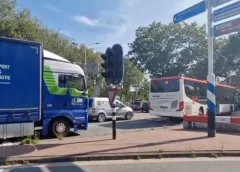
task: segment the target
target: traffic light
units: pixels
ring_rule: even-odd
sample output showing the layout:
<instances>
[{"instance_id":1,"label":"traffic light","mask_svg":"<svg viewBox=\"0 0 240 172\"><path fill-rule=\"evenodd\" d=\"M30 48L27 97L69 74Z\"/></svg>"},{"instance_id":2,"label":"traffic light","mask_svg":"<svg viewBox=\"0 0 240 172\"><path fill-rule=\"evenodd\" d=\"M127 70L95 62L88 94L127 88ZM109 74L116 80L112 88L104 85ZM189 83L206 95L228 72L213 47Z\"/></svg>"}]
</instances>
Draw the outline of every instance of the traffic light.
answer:
<instances>
[{"instance_id":1,"label":"traffic light","mask_svg":"<svg viewBox=\"0 0 240 172\"><path fill-rule=\"evenodd\" d=\"M106 54L101 54L101 56L104 61L105 62L101 64L102 68L103 66L104 72L102 72L102 75L105 79L106 84L109 85L111 84L111 79L113 75L112 69L111 56L112 58L111 53L111 49L109 48L108 47L105 53Z\"/></svg>"},{"instance_id":2,"label":"traffic light","mask_svg":"<svg viewBox=\"0 0 240 172\"><path fill-rule=\"evenodd\" d=\"M117 85L121 83L123 79L124 75L124 66L123 53L123 49L121 45L119 44L114 44L111 49L112 50L113 58L114 60L112 61L113 65L113 73L112 82L111 82L113 85Z\"/></svg>"},{"instance_id":3,"label":"traffic light","mask_svg":"<svg viewBox=\"0 0 240 172\"><path fill-rule=\"evenodd\" d=\"M106 84L109 85L111 84L116 85L120 84L122 82L124 73L124 68L123 53L123 49L121 45L119 44L115 44L111 47L113 48L107 48L105 54L101 54L101 56L104 61L105 62L101 64L102 68L103 66L104 72L102 72L102 75L105 79Z\"/></svg>"}]
</instances>

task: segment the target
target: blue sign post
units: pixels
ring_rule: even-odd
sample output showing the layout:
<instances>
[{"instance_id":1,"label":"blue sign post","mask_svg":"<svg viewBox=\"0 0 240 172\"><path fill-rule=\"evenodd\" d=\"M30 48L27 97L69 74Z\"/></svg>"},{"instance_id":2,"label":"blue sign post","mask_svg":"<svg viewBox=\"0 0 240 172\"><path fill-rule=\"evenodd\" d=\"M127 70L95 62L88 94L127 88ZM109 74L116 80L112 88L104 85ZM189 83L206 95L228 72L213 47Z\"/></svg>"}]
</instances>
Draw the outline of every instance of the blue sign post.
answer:
<instances>
[{"instance_id":1,"label":"blue sign post","mask_svg":"<svg viewBox=\"0 0 240 172\"><path fill-rule=\"evenodd\" d=\"M221 5L225 3L227 3L233 0L213 0L213 7L216 7Z\"/></svg>"},{"instance_id":2,"label":"blue sign post","mask_svg":"<svg viewBox=\"0 0 240 172\"><path fill-rule=\"evenodd\" d=\"M208 66L207 85L207 89L208 109L208 137L215 137L216 133L215 121L216 111L215 89L216 86L215 81L215 76L213 70L213 42L212 21L212 12L213 0L205 0L185 10L174 15L173 20L174 23L178 23L182 21L197 15L201 13L206 11L207 8L208 18L207 22L208 24Z\"/></svg>"},{"instance_id":3,"label":"blue sign post","mask_svg":"<svg viewBox=\"0 0 240 172\"><path fill-rule=\"evenodd\" d=\"M201 1L200 3L193 5L193 6L186 9L185 10L178 13L173 16L173 20L174 24L178 23L185 20L197 15L202 13L206 11L206 4L205 0Z\"/></svg>"},{"instance_id":4,"label":"blue sign post","mask_svg":"<svg viewBox=\"0 0 240 172\"><path fill-rule=\"evenodd\" d=\"M218 22L218 21L226 19L230 17L232 17L236 15L240 14L240 1L237 2L232 4L219 9L214 11L213 15L214 19L214 22Z\"/></svg>"}]
</instances>

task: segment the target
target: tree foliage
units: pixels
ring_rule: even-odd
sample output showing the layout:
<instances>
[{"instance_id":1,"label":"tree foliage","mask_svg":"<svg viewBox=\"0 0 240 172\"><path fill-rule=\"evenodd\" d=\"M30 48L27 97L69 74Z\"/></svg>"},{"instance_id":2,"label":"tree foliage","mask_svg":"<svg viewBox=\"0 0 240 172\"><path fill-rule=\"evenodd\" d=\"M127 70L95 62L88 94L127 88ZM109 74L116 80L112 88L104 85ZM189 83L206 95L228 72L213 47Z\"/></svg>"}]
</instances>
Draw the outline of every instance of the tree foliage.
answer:
<instances>
[{"instance_id":1,"label":"tree foliage","mask_svg":"<svg viewBox=\"0 0 240 172\"><path fill-rule=\"evenodd\" d=\"M124 99L126 100L128 100L132 99L132 98L128 96L132 94L129 94L130 90L132 87L136 87L140 85L144 78L144 76L142 72L138 69L136 65L135 65L127 58L125 58L124 61L124 76L123 85L120 94L120 98L122 99L124 95Z\"/></svg>"},{"instance_id":2,"label":"tree foliage","mask_svg":"<svg viewBox=\"0 0 240 172\"><path fill-rule=\"evenodd\" d=\"M84 64L85 49L87 53L87 62L94 62L92 61L98 62L100 61L100 57L99 53L94 53L91 49L87 49L87 47L83 45L79 45L75 43L76 41L72 39L58 31L50 29L42 25L40 21L32 16L29 9L23 8L18 8L15 0L0 0L0 36L15 38L36 41L42 43L44 48L45 49L52 52L57 54L73 62L77 62L79 64ZM89 83L93 83L92 75L89 79ZM90 95L91 93L93 89L90 89Z\"/></svg>"},{"instance_id":3,"label":"tree foliage","mask_svg":"<svg viewBox=\"0 0 240 172\"><path fill-rule=\"evenodd\" d=\"M186 23L180 24L165 24L154 22L146 27L139 27L136 31L136 37L133 43L129 44L130 49L129 54L131 61L139 67L143 71L147 71L153 77L170 76L179 75L180 73L201 79L206 79L207 75L207 54L208 50L207 43L206 29L205 25L200 26L195 23L187 24ZM238 68L240 64L240 52L239 48L240 38L240 33L231 35L227 38L214 39L214 70L217 80L224 80L231 81L235 80L240 72ZM232 84L238 84L236 82Z\"/></svg>"}]
</instances>

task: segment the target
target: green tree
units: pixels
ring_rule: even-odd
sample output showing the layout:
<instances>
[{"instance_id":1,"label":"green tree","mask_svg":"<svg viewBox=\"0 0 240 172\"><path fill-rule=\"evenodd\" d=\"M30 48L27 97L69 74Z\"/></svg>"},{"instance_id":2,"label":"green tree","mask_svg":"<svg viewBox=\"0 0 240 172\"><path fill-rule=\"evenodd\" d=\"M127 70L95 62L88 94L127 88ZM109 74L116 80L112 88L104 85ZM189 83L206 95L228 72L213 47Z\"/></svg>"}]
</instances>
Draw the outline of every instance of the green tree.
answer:
<instances>
[{"instance_id":1,"label":"green tree","mask_svg":"<svg viewBox=\"0 0 240 172\"><path fill-rule=\"evenodd\" d=\"M74 44L75 40L59 32L60 31L50 29L42 25L41 21L32 16L30 12L27 8L17 8L15 0L0 0L0 36L23 39L36 41L42 43L44 48L45 49L52 52L57 54L73 62L77 62L79 65L84 63L85 50L87 49L87 62L95 62L93 61L99 62L100 58L99 53L96 53L92 50L83 45L79 46ZM92 83L92 77L90 77L89 82Z\"/></svg>"},{"instance_id":2,"label":"green tree","mask_svg":"<svg viewBox=\"0 0 240 172\"><path fill-rule=\"evenodd\" d=\"M129 44L130 48L129 54L133 62L139 66L142 71L148 71L151 76L157 77L162 76L177 75L181 72L182 73L186 73L189 69L191 64L194 64L196 60L201 59L203 54L206 54L206 41L205 26L198 26L195 22L189 25L185 23L176 25L171 23L167 25L159 23L154 22L146 27L139 27L136 31L136 38L133 43Z\"/></svg>"},{"instance_id":3,"label":"green tree","mask_svg":"<svg viewBox=\"0 0 240 172\"><path fill-rule=\"evenodd\" d=\"M177 75L181 73L187 76L193 77L205 80L207 77L208 65L208 52L206 32L205 25L199 26L195 23L188 24L184 23L175 25L171 23L166 25L160 23L154 22L146 27L139 27L136 31L136 38L133 43L129 44L130 48L129 55L131 57L131 61L135 63L143 71L147 71L152 77L171 76ZM240 51L238 47L240 40L240 33L231 35L229 38L214 39L214 72L218 81L224 79L228 81L239 73L238 67L240 63Z\"/></svg>"},{"instance_id":4,"label":"green tree","mask_svg":"<svg viewBox=\"0 0 240 172\"><path fill-rule=\"evenodd\" d=\"M221 77L224 78L225 81L229 83L232 83L239 86L240 80L239 76L240 72L239 68L240 64L240 51L239 47L240 41L240 33L239 33L228 36L230 37L225 41L227 42L223 47L221 53L222 57L221 64L222 73Z\"/></svg>"},{"instance_id":5,"label":"green tree","mask_svg":"<svg viewBox=\"0 0 240 172\"><path fill-rule=\"evenodd\" d=\"M139 68L127 58L125 58L124 61L124 67L125 71L124 72L124 76L123 85L120 92L120 99L122 100L124 96L125 101L129 99L130 99L129 94L129 90L130 92L131 87L135 87L140 85L144 78L144 76L142 72L138 69Z\"/></svg>"},{"instance_id":6,"label":"green tree","mask_svg":"<svg viewBox=\"0 0 240 172\"><path fill-rule=\"evenodd\" d=\"M149 89L150 83L148 79L144 78L142 82L140 84L137 91L138 91L138 95L140 99L148 100L149 94Z\"/></svg>"},{"instance_id":7,"label":"green tree","mask_svg":"<svg viewBox=\"0 0 240 172\"><path fill-rule=\"evenodd\" d=\"M216 39L218 40L214 40L214 56L213 54L214 62L214 72L216 76L216 79L219 80L219 78L224 77L226 72L228 72L225 70L228 70L224 64L224 63L226 60L225 56L223 54L223 47L227 44L226 39ZM187 75L193 77L200 79L206 80L208 71L208 57L207 53L202 54L202 58L198 59L195 64L191 65L191 67ZM205 46L205 52L207 52L207 43Z\"/></svg>"}]
</instances>

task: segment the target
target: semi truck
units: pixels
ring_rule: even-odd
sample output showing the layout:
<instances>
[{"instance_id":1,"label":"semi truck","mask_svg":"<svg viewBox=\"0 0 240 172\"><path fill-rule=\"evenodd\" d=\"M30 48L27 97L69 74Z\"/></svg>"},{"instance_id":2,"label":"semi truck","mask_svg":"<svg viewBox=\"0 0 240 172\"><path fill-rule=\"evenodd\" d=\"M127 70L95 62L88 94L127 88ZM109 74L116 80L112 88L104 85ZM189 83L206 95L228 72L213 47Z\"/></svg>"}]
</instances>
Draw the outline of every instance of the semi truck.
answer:
<instances>
[{"instance_id":1,"label":"semi truck","mask_svg":"<svg viewBox=\"0 0 240 172\"><path fill-rule=\"evenodd\" d=\"M88 112L89 100L87 96L87 84L84 72L80 66L74 63L72 63L66 59L48 51L43 49L43 45L37 42L0 37L0 122L0 139L6 139L16 137L20 137L33 135L35 131L39 130L44 138L51 136L55 137L68 135L70 131L87 130L88 126Z\"/></svg>"}]
</instances>

